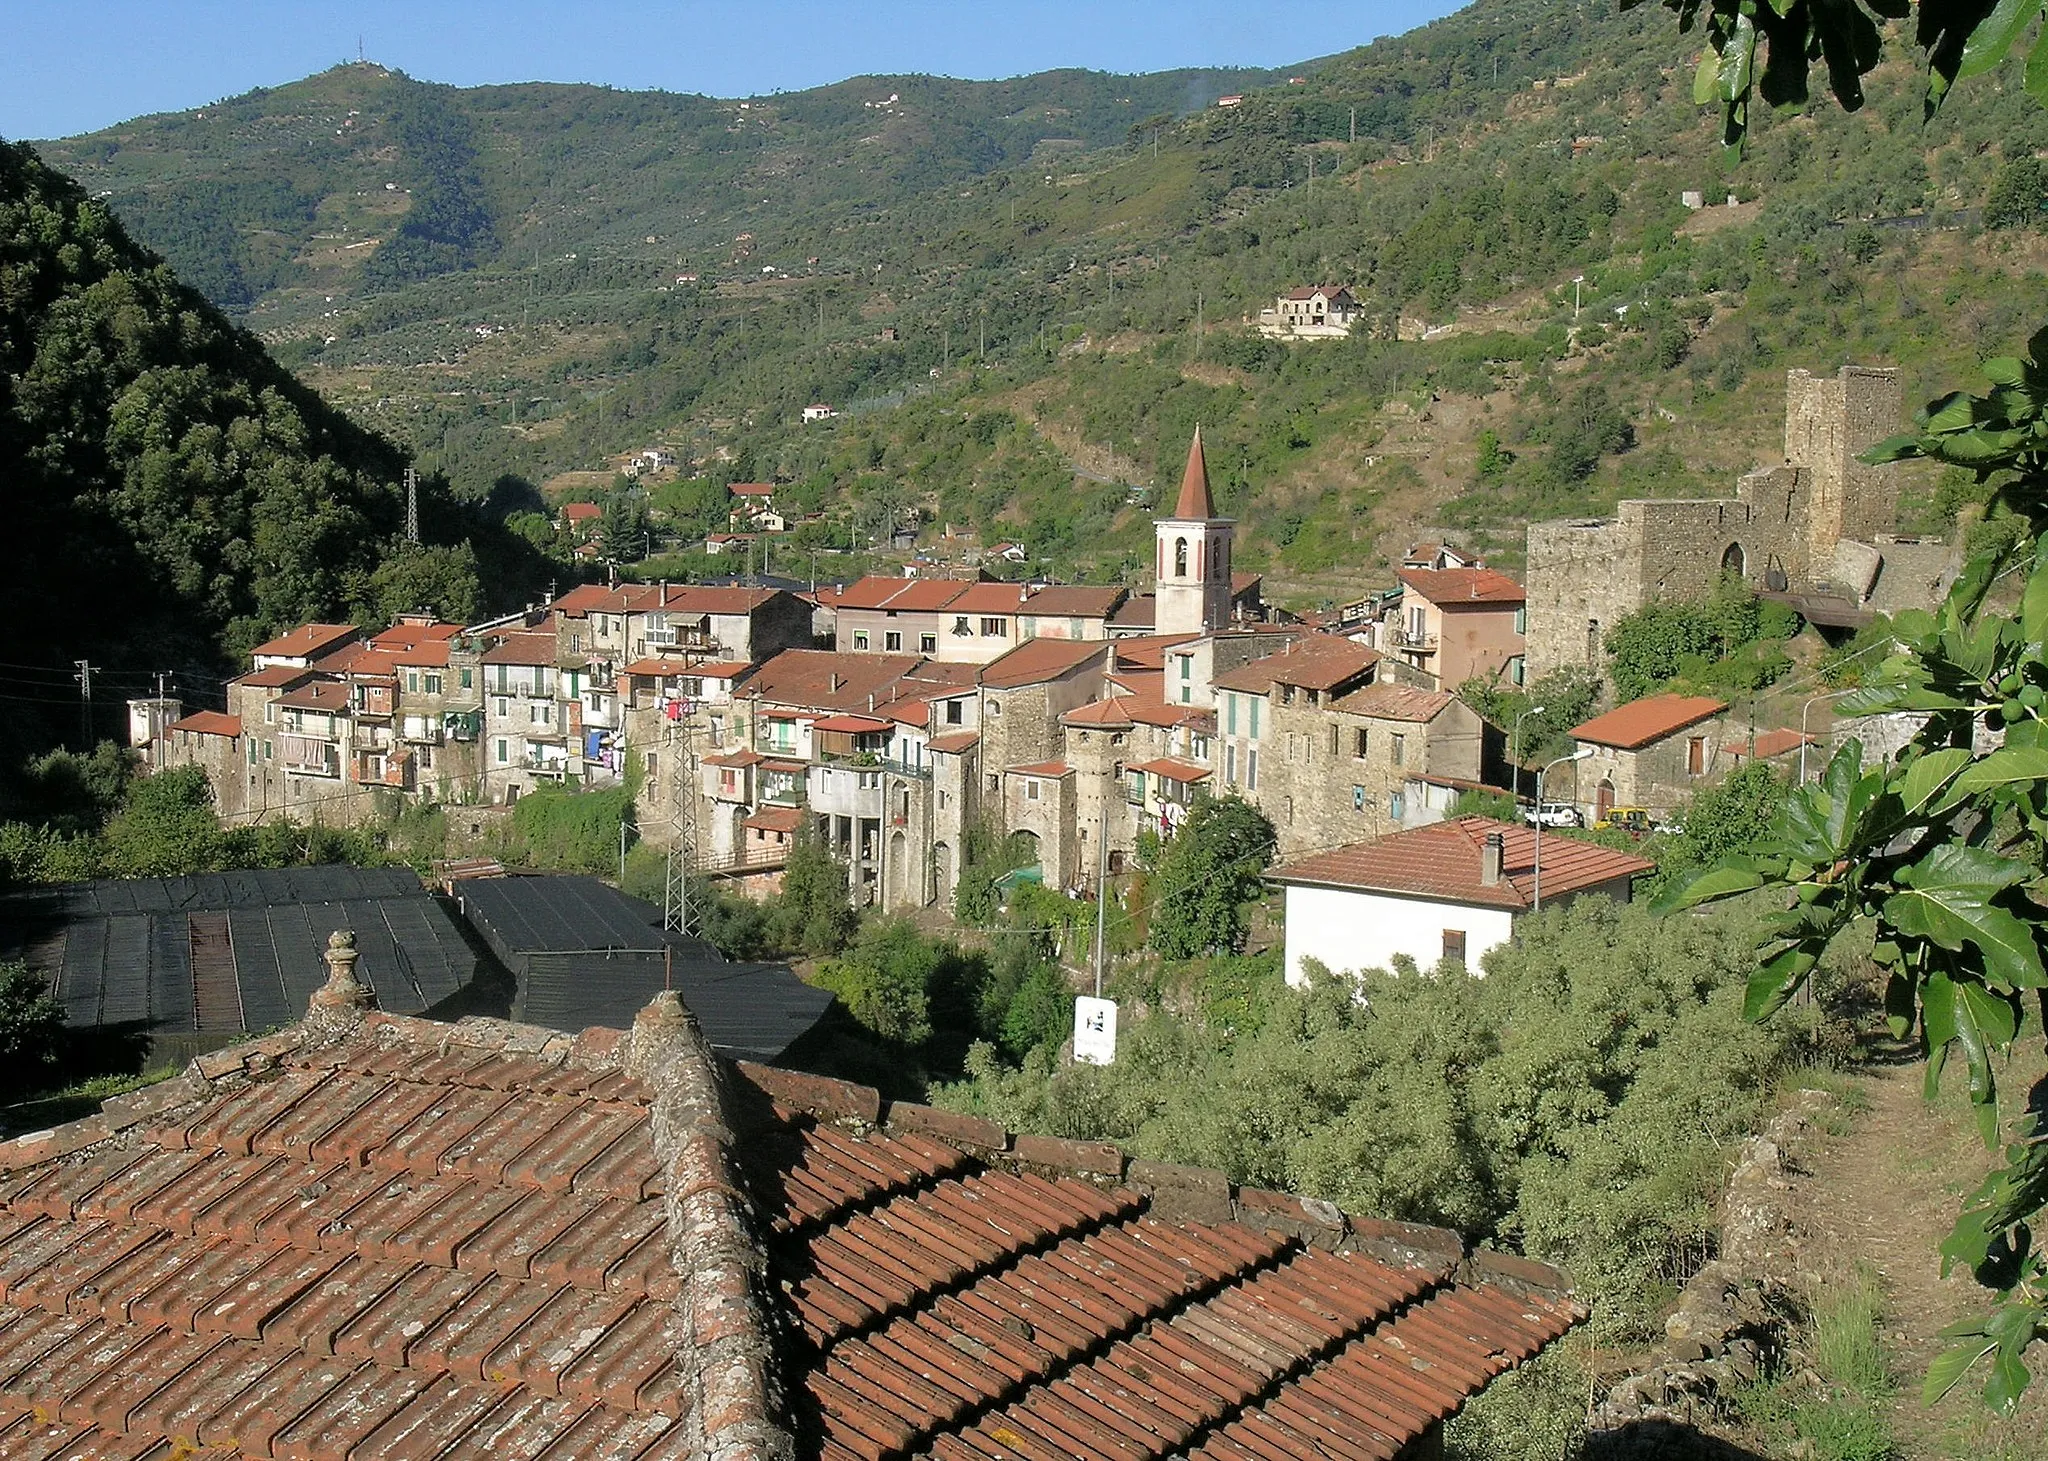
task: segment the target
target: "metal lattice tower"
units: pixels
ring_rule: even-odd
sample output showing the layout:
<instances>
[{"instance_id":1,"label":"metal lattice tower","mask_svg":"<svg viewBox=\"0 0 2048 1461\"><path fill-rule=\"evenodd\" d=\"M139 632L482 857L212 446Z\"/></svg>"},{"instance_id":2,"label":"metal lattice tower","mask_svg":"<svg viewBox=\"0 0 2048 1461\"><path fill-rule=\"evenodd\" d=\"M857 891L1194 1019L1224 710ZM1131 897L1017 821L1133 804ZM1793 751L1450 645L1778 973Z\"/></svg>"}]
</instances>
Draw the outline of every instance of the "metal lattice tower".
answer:
<instances>
[{"instance_id":1,"label":"metal lattice tower","mask_svg":"<svg viewBox=\"0 0 2048 1461\"><path fill-rule=\"evenodd\" d=\"M688 717L667 727L663 737L671 773L671 836L665 860L663 928L687 937L701 936L701 916L692 903L689 879L697 866L697 828L695 782L698 771Z\"/></svg>"},{"instance_id":2,"label":"metal lattice tower","mask_svg":"<svg viewBox=\"0 0 2048 1461\"><path fill-rule=\"evenodd\" d=\"M406 496L405 539L411 543L419 543L418 484L416 469L409 465L405 471L404 481Z\"/></svg>"}]
</instances>

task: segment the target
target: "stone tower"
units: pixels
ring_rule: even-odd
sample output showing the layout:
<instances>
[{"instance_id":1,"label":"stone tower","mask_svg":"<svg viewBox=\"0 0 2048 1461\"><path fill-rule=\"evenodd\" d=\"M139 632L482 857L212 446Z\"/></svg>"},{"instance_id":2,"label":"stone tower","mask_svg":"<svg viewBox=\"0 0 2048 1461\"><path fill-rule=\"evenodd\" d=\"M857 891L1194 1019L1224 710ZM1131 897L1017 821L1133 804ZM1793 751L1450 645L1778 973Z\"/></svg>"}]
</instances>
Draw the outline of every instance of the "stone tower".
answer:
<instances>
[{"instance_id":1,"label":"stone tower","mask_svg":"<svg viewBox=\"0 0 2048 1461\"><path fill-rule=\"evenodd\" d=\"M1866 465L1857 459L1862 452L1902 430L1905 419L1902 381L1897 369L1845 366L1832 378L1794 369L1787 376L1785 460L1808 475L1806 531L1808 561L1822 572L1833 562L1836 544L1844 539L1868 544L1894 531L1898 489L1896 469Z\"/></svg>"},{"instance_id":2,"label":"stone tower","mask_svg":"<svg viewBox=\"0 0 2048 1461\"><path fill-rule=\"evenodd\" d=\"M1176 505L1171 516L1156 521L1156 632L1162 634L1207 633L1226 626L1229 618L1231 599L1231 549L1235 523L1216 515L1207 479L1201 431L1198 425L1192 440Z\"/></svg>"}]
</instances>

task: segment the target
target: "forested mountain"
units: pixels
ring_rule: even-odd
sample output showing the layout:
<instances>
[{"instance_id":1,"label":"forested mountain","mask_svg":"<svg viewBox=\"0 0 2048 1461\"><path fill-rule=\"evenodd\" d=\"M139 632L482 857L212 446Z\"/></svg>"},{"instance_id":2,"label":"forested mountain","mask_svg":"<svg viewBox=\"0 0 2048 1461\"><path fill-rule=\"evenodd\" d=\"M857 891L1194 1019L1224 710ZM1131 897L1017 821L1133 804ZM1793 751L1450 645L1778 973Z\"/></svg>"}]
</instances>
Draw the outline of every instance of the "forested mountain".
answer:
<instances>
[{"instance_id":1,"label":"forested mountain","mask_svg":"<svg viewBox=\"0 0 2048 1461\"><path fill-rule=\"evenodd\" d=\"M406 445L461 498L545 534L534 486L633 448L664 443L704 476L773 476L832 519L791 546L847 542L894 514L1025 541L1040 573L1126 575L1145 557L1144 491L1172 478L1195 420L1204 422L1218 493L1246 525L1240 557L1297 604L1347 595L1378 581L1406 534L1458 533L1512 566L1529 517L1602 510L1618 495L1710 491L1777 450L1785 368L1896 362L1918 400L2023 334L2025 280L2044 265L2038 166L2048 123L1999 72L1922 124L1919 79L1907 55L1872 76L1862 116L1816 106L1759 122L1740 169L1716 160L1712 116L1689 103L1695 49L1655 6L1621 14L1609 0L1483 0L1431 26L1346 51L1342 35L1304 38L1332 55L1277 73L1051 74L995 84L897 76L743 101L545 85L454 90L361 64L184 113L144 119L42 148L261 335L282 361L354 418ZM1373 320L1349 342L1300 347L1263 340L1244 322L1284 287L1348 282ZM677 538L717 522L715 496L681 489L656 502ZM1902 526L1938 532L1956 499L1920 493ZM1978 208L2001 187L2007 227L1979 235ZM797 423L812 400L849 409L827 428ZM722 564L668 559L652 571L683 574Z\"/></svg>"},{"instance_id":2,"label":"forested mountain","mask_svg":"<svg viewBox=\"0 0 2048 1461\"><path fill-rule=\"evenodd\" d=\"M14 630L9 653L7 734L16 746L47 744L47 722L75 724L71 661L85 658L100 668L102 704L144 691L154 670L175 671L188 690L212 687L232 656L280 627L309 617L368 616L426 603L460 616L477 608L480 574L472 534L488 547L497 535L467 518L431 483L423 505L424 544L403 543L402 449L337 412L130 236L107 208L23 146L0 146L0 492L13 551L0 586L0 613Z\"/></svg>"}]
</instances>

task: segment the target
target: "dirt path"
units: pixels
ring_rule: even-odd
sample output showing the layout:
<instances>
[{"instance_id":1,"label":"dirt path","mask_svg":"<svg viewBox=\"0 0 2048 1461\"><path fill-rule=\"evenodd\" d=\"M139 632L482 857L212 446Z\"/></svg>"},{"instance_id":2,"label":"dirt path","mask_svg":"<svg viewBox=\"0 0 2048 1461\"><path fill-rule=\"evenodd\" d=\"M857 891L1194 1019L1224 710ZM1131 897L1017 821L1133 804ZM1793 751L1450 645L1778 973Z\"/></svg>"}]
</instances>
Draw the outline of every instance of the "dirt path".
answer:
<instances>
[{"instance_id":1,"label":"dirt path","mask_svg":"<svg viewBox=\"0 0 2048 1461\"><path fill-rule=\"evenodd\" d=\"M1812 1237L1820 1281L1867 1263L1881 1278L1888 1300L1882 1337L1899 1379L1899 1394L1889 1407L1891 1425L1906 1458L1997 1458L2048 1457L2048 1359L2038 1344L2029 1358L2036 1380L2017 1416L2003 1423L1989 1416L1967 1383L1930 1411L1919 1402L1920 1381L1933 1357L1945 1347L1940 1328L1982 1310L1981 1291L1966 1272L1941 1278L1938 1245L1949 1229L1961 1197L1978 1183L1989 1163L1967 1119L1960 1070L1952 1070L1932 1108L1921 1100L1922 1065L1911 1060L1869 1067L1855 1080L1869 1108L1852 1116L1846 1133L1830 1140L1811 1157L1812 1179L1799 1203L1801 1219ZM2039 1069L2019 1067L2003 1074L2010 1090L2020 1091ZM2025 1065L2039 1067L2038 1053Z\"/></svg>"}]
</instances>

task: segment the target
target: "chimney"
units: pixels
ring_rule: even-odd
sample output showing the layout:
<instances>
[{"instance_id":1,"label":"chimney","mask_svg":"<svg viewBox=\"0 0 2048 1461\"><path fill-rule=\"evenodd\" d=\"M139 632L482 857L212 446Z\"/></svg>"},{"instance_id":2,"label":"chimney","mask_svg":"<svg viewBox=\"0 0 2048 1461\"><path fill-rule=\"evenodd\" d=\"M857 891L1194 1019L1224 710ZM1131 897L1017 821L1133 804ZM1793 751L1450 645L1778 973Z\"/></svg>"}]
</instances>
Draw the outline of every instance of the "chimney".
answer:
<instances>
[{"instance_id":1,"label":"chimney","mask_svg":"<svg viewBox=\"0 0 2048 1461\"><path fill-rule=\"evenodd\" d=\"M1106 649L1105 674L1113 676L1119 672L1118 656L1114 640L1110 640Z\"/></svg>"},{"instance_id":2,"label":"chimney","mask_svg":"<svg viewBox=\"0 0 2048 1461\"><path fill-rule=\"evenodd\" d=\"M828 682L829 692L836 694L840 688L842 683L841 678L836 672L830 674Z\"/></svg>"},{"instance_id":3,"label":"chimney","mask_svg":"<svg viewBox=\"0 0 2048 1461\"><path fill-rule=\"evenodd\" d=\"M872 714L875 708L875 699L874 695L871 691L867 697L867 708L869 713Z\"/></svg>"},{"instance_id":4,"label":"chimney","mask_svg":"<svg viewBox=\"0 0 2048 1461\"><path fill-rule=\"evenodd\" d=\"M1482 844L1481 885L1489 887L1495 886L1501 881L1504 859L1504 835L1499 832L1488 833Z\"/></svg>"}]
</instances>

